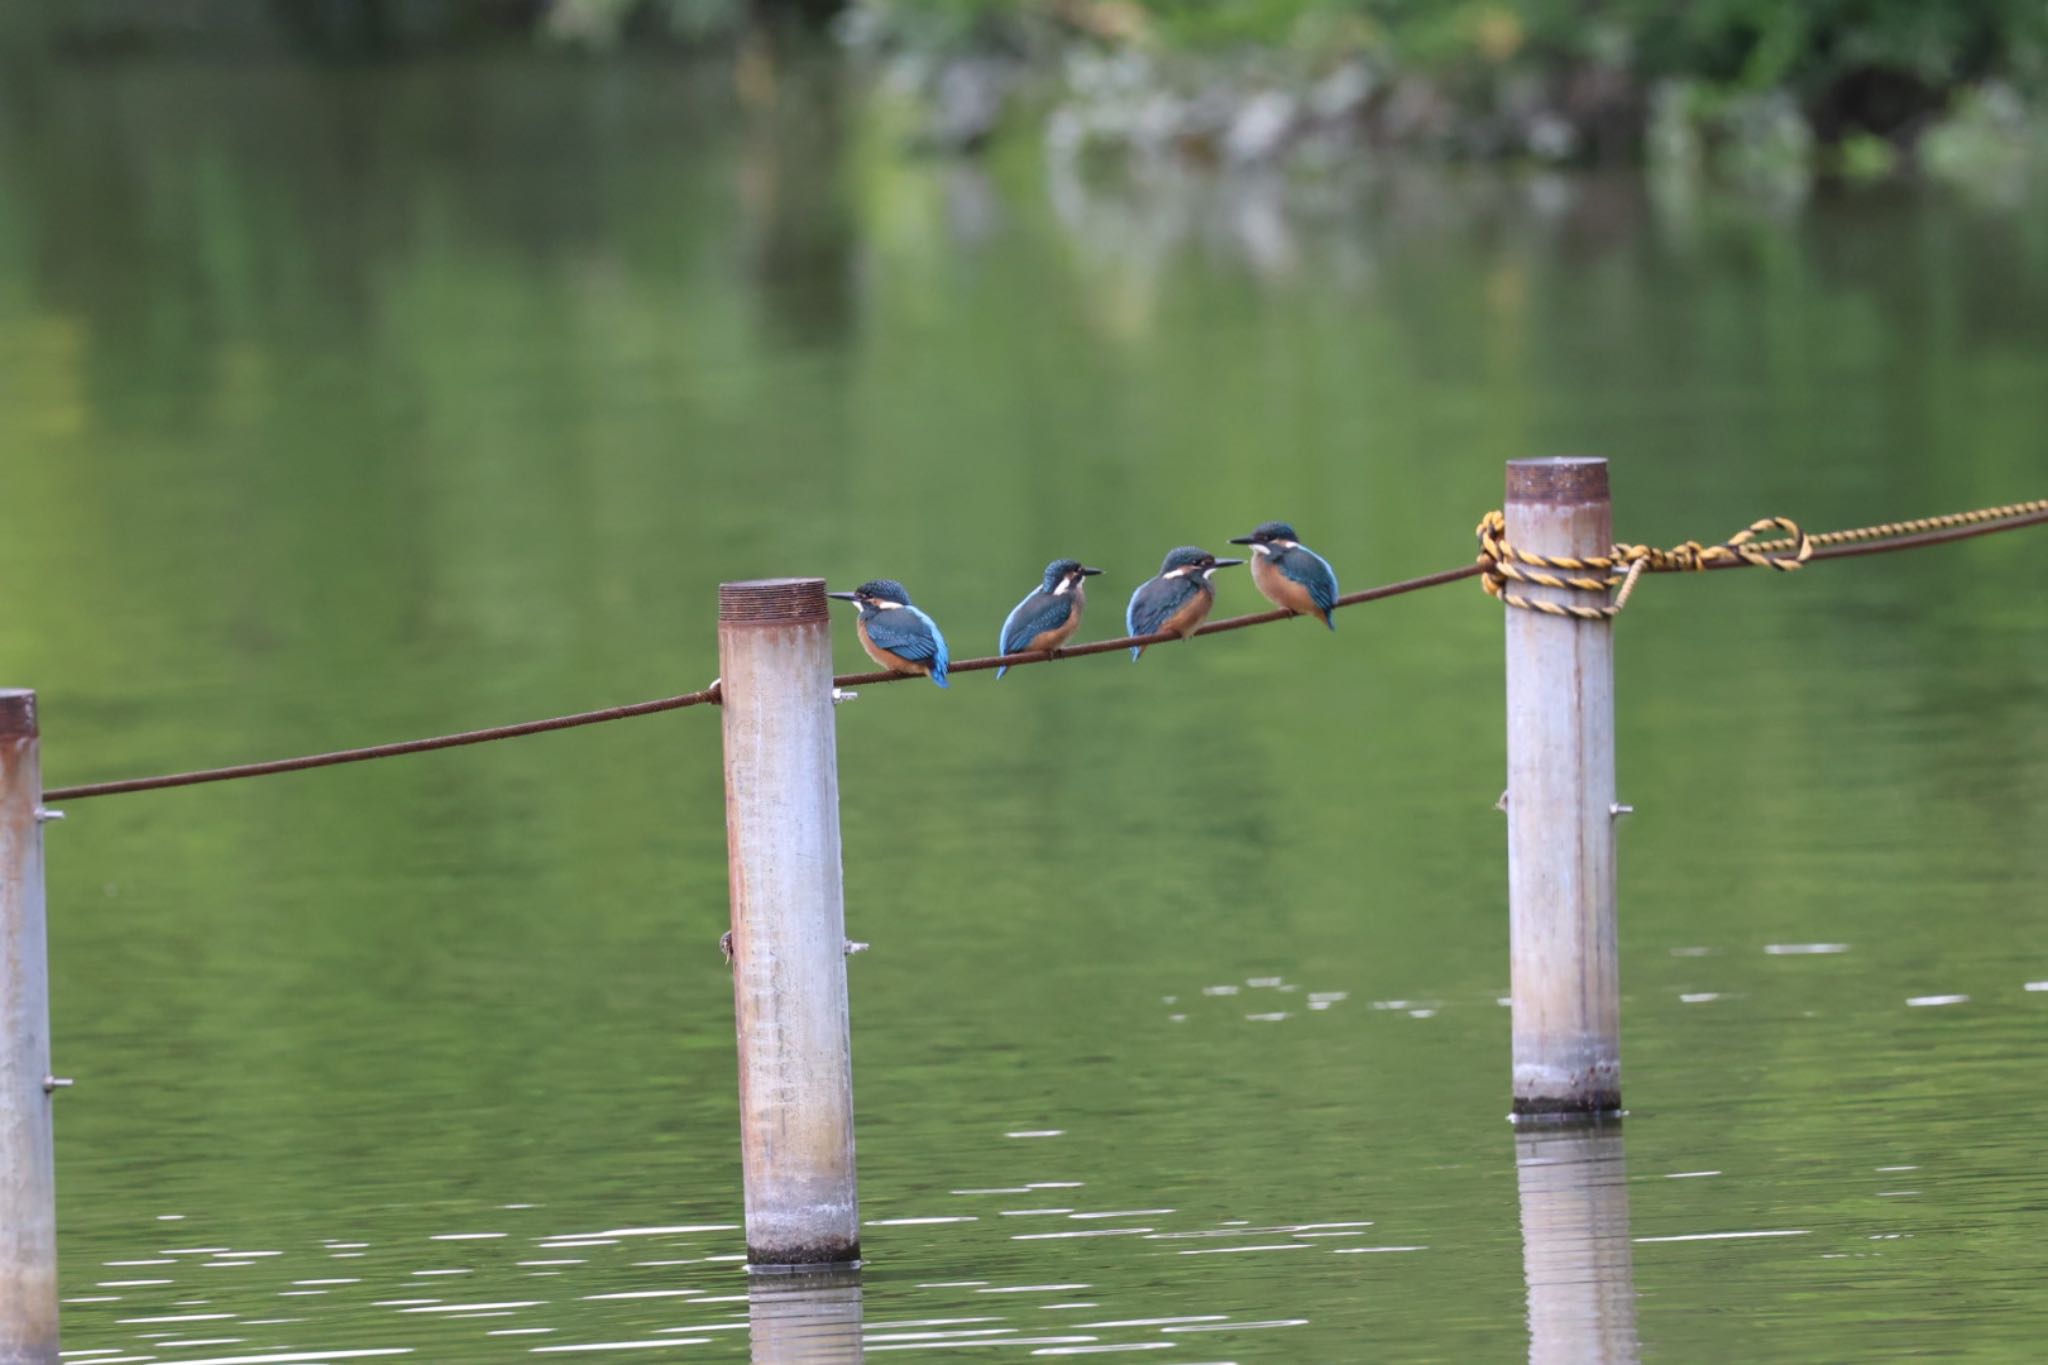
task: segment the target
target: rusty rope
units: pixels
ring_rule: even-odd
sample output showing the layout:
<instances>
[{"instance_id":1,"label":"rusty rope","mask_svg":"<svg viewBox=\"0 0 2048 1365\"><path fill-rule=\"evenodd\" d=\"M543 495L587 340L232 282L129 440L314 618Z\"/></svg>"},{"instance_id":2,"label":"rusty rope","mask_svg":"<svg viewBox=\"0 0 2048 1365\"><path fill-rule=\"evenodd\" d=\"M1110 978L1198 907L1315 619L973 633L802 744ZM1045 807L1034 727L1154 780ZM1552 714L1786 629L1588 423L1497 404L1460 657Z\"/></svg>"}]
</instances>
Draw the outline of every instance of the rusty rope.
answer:
<instances>
[{"instance_id":1,"label":"rusty rope","mask_svg":"<svg viewBox=\"0 0 2048 1365\"><path fill-rule=\"evenodd\" d=\"M1640 573L1759 566L1790 570L1808 561L1921 547L2048 522L2048 499L1877 526L1809 535L1784 518L1767 518L1715 547L1690 542L1668 550L1632 545L1615 546L1609 555L1579 559L1540 557L1510 545L1501 513L1493 512L1479 525L1482 553L1475 563L1342 595L1334 606L1361 605L1480 575L1489 592L1514 606L1595 620L1610 619L1622 606ZM632 704L447 735L204 770L46 789L46 802L191 785L296 771L507 739L719 702L717 683L699 691ZM1169 642L1181 637L1166 633L1089 642L1061 649L962 660L950 666L954 673L1020 666ZM1538 603L1506 590L1507 579L1604 593L1619 586L1617 600L1599 607ZM1212 621L1194 633L1210 635L1287 619L1297 613L1279 609ZM914 675L869 671L835 676L834 686L873 685L911 680ZM1790 532L1786 539L1759 543L1754 536L1773 527ZM1562 569L1572 577L1552 576L1546 569Z\"/></svg>"},{"instance_id":2,"label":"rusty rope","mask_svg":"<svg viewBox=\"0 0 2048 1365\"><path fill-rule=\"evenodd\" d=\"M45 789L44 801L69 800L231 780L378 759L571 728L717 702L721 699L717 682L700 691L633 704L460 733L289 758L164 775ZM1048 662L1052 659L1103 653L1138 645L1164 644L1182 637L1168 633L1091 642L1062 649L966 660L953 663L948 672L957 673ZM1480 565L1472 564L1339 597L1337 606L1365 603L1471 577L1480 572ZM1212 634L1285 619L1296 614L1284 609L1229 618L1205 625L1196 634ZM909 680L913 675L875 672L837 675L833 686L867 685Z\"/></svg>"},{"instance_id":3,"label":"rusty rope","mask_svg":"<svg viewBox=\"0 0 2048 1365\"><path fill-rule=\"evenodd\" d=\"M315 768L481 743L673 710L717 701L716 686L693 693L563 716L458 733L290 758L164 775L87 784L44 790L44 800L62 800L191 785Z\"/></svg>"}]
</instances>

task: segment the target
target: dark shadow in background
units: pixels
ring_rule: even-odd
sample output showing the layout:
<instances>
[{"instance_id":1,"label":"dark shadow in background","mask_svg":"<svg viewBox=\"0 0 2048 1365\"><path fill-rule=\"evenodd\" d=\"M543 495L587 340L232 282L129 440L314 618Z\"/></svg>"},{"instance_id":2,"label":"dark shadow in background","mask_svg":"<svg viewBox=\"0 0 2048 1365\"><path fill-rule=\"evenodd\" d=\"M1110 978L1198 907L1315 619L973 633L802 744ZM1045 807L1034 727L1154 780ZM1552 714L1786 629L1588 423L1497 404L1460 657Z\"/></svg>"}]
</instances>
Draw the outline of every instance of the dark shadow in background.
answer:
<instances>
[{"instance_id":1,"label":"dark shadow in background","mask_svg":"<svg viewBox=\"0 0 2048 1365\"><path fill-rule=\"evenodd\" d=\"M851 116L847 76L835 63L785 59L775 42L756 40L742 54L735 73L736 86L750 117L740 173L740 194L745 214L749 272L757 287L766 329L777 339L794 346L829 346L845 340L855 323L855 231L844 181L845 145Z\"/></svg>"},{"instance_id":2,"label":"dark shadow in background","mask_svg":"<svg viewBox=\"0 0 2048 1365\"><path fill-rule=\"evenodd\" d=\"M782 1275L756 1276L749 1283L750 1358L754 1365L810 1365L814 1362L859 1362L862 1358L862 1297L858 1270Z\"/></svg>"},{"instance_id":3,"label":"dark shadow in background","mask_svg":"<svg viewBox=\"0 0 2048 1365\"><path fill-rule=\"evenodd\" d=\"M1515 1143L1527 1301L1530 1365L1634 1365L1639 1359L1625 1153L1619 1126L1518 1132Z\"/></svg>"}]
</instances>

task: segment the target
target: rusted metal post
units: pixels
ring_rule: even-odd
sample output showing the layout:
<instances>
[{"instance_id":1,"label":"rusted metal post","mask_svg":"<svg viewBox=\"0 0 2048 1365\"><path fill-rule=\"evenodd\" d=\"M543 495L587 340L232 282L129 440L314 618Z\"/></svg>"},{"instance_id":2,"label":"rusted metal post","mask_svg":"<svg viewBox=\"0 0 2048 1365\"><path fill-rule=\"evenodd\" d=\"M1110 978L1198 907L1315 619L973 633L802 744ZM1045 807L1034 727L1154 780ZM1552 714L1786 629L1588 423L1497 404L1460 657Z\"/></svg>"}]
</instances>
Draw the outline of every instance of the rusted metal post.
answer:
<instances>
[{"instance_id":1,"label":"rusted metal post","mask_svg":"<svg viewBox=\"0 0 2048 1365\"><path fill-rule=\"evenodd\" d=\"M1512 971L1513 1115L1524 1118L1592 1118L1621 1111L1615 838L1616 805L1612 624L1510 608L1505 610L1510 921ZM1554 458L1509 462L1504 509L1510 543L1551 557L1600 555L1613 544L1607 462L1597 458ZM1530 599L1585 603L1589 594L1517 583Z\"/></svg>"},{"instance_id":2,"label":"rusted metal post","mask_svg":"<svg viewBox=\"0 0 2048 1365\"><path fill-rule=\"evenodd\" d=\"M52 1097L39 739L35 692L0 689L0 1365L55 1365L59 1357Z\"/></svg>"},{"instance_id":3,"label":"rusted metal post","mask_svg":"<svg viewBox=\"0 0 2048 1365\"><path fill-rule=\"evenodd\" d=\"M1531 1365L1634 1365L1639 1355L1626 1165L1621 1129L1611 1127L1524 1131L1515 1138Z\"/></svg>"},{"instance_id":4,"label":"rusted metal post","mask_svg":"<svg viewBox=\"0 0 2048 1365\"><path fill-rule=\"evenodd\" d=\"M860 1272L847 1270L772 1277L749 1285L750 1365L821 1365L863 1361L863 1319Z\"/></svg>"},{"instance_id":5,"label":"rusted metal post","mask_svg":"<svg viewBox=\"0 0 2048 1365\"><path fill-rule=\"evenodd\" d=\"M738 1039L748 1261L754 1269L857 1263L859 1238L830 625L822 579L782 579L721 584L719 632L734 986Z\"/></svg>"}]
</instances>

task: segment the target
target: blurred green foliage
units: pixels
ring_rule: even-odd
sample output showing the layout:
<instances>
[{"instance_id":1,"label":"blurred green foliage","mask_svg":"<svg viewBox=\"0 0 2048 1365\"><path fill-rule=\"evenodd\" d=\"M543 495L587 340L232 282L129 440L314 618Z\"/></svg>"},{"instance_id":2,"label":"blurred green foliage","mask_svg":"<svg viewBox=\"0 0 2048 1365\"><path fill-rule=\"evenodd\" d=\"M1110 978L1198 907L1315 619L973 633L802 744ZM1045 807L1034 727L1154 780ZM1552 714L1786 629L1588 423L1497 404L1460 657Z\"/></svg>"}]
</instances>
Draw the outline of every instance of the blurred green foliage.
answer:
<instances>
[{"instance_id":1,"label":"blurred green foliage","mask_svg":"<svg viewBox=\"0 0 2048 1365\"><path fill-rule=\"evenodd\" d=\"M1448 74L1513 67L1570 68L1589 64L1623 70L1646 83L1676 77L1735 92L1789 89L1810 101L1833 95L1853 104L1848 121L1861 126L1902 122L1920 112L1930 93L1995 77L2031 85L2048 73L2048 5L2036 0L1858 0L1694 0L1240 0L856 0L856 7L911 41L972 33L997 42L1015 41L1035 28L1064 29L1118 44L1193 51L1262 46L1322 58L1363 55L1402 69Z\"/></svg>"},{"instance_id":2,"label":"blurred green foliage","mask_svg":"<svg viewBox=\"0 0 2048 1365\"><path fill-rule=\"evenodd\" d=\"M763 27L842 36L861 46L940 54L971 50L1049 53L1077 43L1158 53L1208 54L1256 51L1311 64L1361 58L1389 71L1428 75L1450 91L1482 92L1501 80L1531 74L1556 79L1594 71L1638 91L1669 80L1685 83L1693 112L1712 121L1725 101L1782 90L1798 100L1822 142L1837 143L1863 133L1909 141L1950 104L1953 91L1995 79L2026 91L2048 78L2048 4L2040 0L1691 0L1039 0L266 0L190 0L172 12L150 0L19 0L0 16L0 57L179 51L220 54L274 51L330 60L366 60L506 46L593 52L723 45Z\"/></svg>"},{"instance_id":3,"label":"blurred green foliage","mask_svg":"<svg viewBox=\"0 0 2048 1365\"><path fill-rule=\"evenodd\" d=\"M1808 87L1879 69L1935 86L1996 75L2029 81L2048 73L2048 5L2035 0L1355 0L638 0L192 0L171 10L151 0L18 0L0 20L0 42L78 49L275 44L342 53L470 45L508 39L602 45L717 38L764 17L823 24L844 8L858 11L899 33L933 39L1013 37L1028 30L1067 30L1111 40L1196 49L1254 45L1327 53L1365 52L1420 67L1557 59L1620 64L1648 78L1682 76L1740 88Z\"/></svg>"},{"instance_id":4,"label":"blurred green foliage","mask_svg":"<svg viewBox=\"0 0 2048 1365\"><path fill-rule=\"evenodd\" d=\"M1756 88L1802 83L1865 67L1897 70L1934 82L1996 74L2039 76L2048 57L2048 6L2033 0L1820 0L1794 4L1773 0L1280 0L858 0L859 6L899 17L905 24L984 25L1049 22L1106 35L1129 33L1164 44L1195 47L1250 43L1263 45L1376 51L1408 63L1495 62L1526 56L1554 56L1622 62L1649 76L1690 76Z\"/></svg>"}]
</instances>

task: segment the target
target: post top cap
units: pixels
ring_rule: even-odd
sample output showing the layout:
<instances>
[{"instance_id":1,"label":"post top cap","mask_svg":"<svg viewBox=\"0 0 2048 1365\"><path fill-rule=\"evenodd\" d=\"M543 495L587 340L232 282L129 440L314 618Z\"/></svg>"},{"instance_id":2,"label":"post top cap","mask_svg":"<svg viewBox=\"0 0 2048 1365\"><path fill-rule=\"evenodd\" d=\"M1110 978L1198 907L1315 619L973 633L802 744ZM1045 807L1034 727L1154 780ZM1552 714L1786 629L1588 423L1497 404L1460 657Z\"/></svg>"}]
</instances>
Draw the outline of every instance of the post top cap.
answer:
<instances>
[{"instance_id":1,"label":"post top cap","mask_svg":"<svg viewBox=\"0 0 2048 1365\"><path fill-rule=\"evenodd\" d=\"M1607 460L1602 457L1560 456L1516 460L1508 462L1506 478L1506 499L1508 503L1555 505L1606 502L1610 497Z\"/></svg>"},{"instance_id":2,"label":"post top cap","mask_svg":"<svg viewBox=\"0 0 2048 1365\"><path fill-rule=\"evenodd\" d=\"M35 737L39 732L35 691L28 689L0 689L0 738Z\"/></svg>"},{"instance_id":3,"label":"post top cap","mask_svg":"<svg viewBox=\"0 0 2048 1365\"><path fill-rule=\"evenodd\" d=\"M827 621L829 616L824 579L812 577L790 577L722 583L719 589L719 619L721 623L742 624L798 624Z\"/></svg>"}]
</instances>

